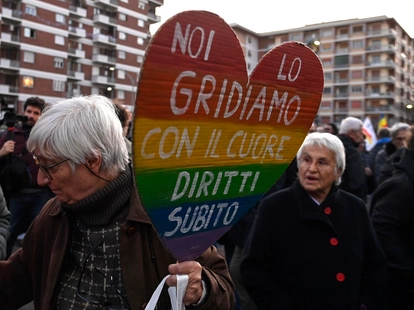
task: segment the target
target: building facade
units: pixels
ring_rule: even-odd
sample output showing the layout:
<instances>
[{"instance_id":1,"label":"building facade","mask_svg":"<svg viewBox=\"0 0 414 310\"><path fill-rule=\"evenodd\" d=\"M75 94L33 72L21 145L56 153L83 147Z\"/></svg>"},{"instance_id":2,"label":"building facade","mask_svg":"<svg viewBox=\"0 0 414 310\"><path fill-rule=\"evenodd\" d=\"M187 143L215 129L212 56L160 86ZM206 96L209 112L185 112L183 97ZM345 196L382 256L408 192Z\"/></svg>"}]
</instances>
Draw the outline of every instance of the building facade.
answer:
<instances>
[{"instance_id":1,"label":"building facade","mask_svg":"<svg viewBox=\"0 0 414 310\"><path fill-rule=\"evenodd\" d=\"M0 0L1 13L0 18L0 99L4 99L9 107L13 105L18 113L22 112L24 100L32 96L40 96L49 104L61 99L79 95L102 94L125 105L132 111L135 101L138 75L150 37L149 25L160 21L160 17L155 14L155 9L163 4L163 0L31 0Z\"/></svg>"},{"instance_id":2,"label":"building facade","mask_svg":"<svg viewBox=\"0 0 414 310\"><path fill-rule=\"evenodd\" d=\"M250 73L261 57L272 48L286 41L300 41L313 48L321 60L324 72L325 84L321 103L316 122L320 124L332 122L339 124L346 116L353 116L363 119L369 115L375 128L381 116L387 116L389 125L399 121L414 123L414 41L398 23L395 19L382 16L369 18L344 20L310 25L299 28L263 33L256 33L236 24L231 25L239 38L245 54L247 68Z\"/></svg>"}]
</instances>

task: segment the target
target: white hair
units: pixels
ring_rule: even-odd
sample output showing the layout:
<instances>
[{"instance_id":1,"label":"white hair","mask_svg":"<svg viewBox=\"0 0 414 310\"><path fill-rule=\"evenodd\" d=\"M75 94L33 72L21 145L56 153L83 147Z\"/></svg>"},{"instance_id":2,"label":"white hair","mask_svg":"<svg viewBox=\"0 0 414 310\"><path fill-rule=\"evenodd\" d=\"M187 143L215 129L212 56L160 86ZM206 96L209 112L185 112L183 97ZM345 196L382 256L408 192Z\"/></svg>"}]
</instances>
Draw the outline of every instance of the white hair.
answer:
<instances>
[{"instance_id":1,"label":"white hair","mask_svg":"<svg viewBox=\"0 0 414 310\"><path fill-rule=\"evenodd\" d=\"M45 110L32 130L26 146L32 152L36 149L38 154L47 159L70 158L73 170L76 164L85 163L87 159L102 156L102 160L101 171L106 171L111 175L115 175L124 170L129 160L127 149L123 136L123 130L120 121L115 112L115 107L112 101L105 97L100 95L91 95L62 100L50 106Z\"/></svg>"},{"instance_id":2,"label":"white hair","mask_svg":"<svg viewBox=\"0 0 414 310\"><path fill-rule=\"evenodd\" d=\"M359 119L354 117L348 117L344 119L343 119L340 125L339 132L339 134L347 134L352 130L357 131L361 130L363 126L363 122Z\"/></svg>"},{"instance_id":3,"label":"white hair","mask_svg":"<svg viewBox=\"0 0 414 310\"><path fill-rule=\"evenodd\" d=\"M346 165L345 149L343 144L341 140L337 136L330 133L324 133L316 132L307 135L304 141L298 151L296 156L298 161L302 155L304 147L311 146L325 147L331 151L335 154L336 165L335 170L336 174L340 170L340 177L335 181L335 185L339 185L341 182L341 177L345 169Z\"/></svg>"}]
</instances>

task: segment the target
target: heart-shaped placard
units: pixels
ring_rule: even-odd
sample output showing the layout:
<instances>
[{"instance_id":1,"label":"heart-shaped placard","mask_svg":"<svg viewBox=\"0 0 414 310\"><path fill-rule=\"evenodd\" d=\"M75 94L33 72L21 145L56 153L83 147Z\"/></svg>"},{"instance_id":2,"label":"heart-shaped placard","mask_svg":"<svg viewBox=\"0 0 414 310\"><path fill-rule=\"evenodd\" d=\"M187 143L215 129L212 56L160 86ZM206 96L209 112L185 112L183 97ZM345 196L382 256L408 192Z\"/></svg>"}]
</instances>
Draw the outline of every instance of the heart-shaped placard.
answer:
<instances>
[{"instance_id":1,"label":"heart-shaped placard","mask_svg":"<svg viewBox=\"0 0 414 310\"><path fill-rule=\"evenodd\" d=\"M203 11L187 11L176 15L162 25L151 41L141 70L135 110L133 142L133 161L137 189L142 203L161 239L173 256L180 261L195 259L235 224L275 182L283 173L296 154L318 110L323 89L323 73L320 60L311 49L299 42L287 42L273 49L263 57L249 79L242 47L232 28L217 15Z\"/></svg>"}]
</instances>

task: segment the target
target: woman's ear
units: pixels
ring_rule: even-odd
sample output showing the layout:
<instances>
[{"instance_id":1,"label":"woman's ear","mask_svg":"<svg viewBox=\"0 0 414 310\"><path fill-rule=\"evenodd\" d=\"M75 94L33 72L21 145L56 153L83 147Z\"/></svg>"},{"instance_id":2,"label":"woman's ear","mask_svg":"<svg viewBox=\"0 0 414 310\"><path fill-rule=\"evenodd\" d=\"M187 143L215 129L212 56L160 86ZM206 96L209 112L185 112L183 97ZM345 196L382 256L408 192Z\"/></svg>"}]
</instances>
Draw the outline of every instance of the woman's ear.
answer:
<instances>
[{"instance_id":1,"label":"woman's ear","mask_svg":"<svg viewBox=\"0 0 414 310\"><path fill-rule=\"evenodd\" d=\"M87 159L85 164L86 164L88 168L89 168L96 173L98 172L101 166L102 162L102 157L98 155L98 156L90 158Z\"/></svg>"}]
</instances>

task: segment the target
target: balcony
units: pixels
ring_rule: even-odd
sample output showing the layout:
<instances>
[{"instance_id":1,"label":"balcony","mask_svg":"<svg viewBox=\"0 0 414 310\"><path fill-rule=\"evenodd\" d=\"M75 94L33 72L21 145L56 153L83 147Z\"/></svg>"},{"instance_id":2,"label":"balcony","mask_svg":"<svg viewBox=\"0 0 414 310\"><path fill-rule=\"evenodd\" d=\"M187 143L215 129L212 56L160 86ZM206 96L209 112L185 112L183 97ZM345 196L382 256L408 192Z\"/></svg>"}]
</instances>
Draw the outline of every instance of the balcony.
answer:
<instances>
[{"instance_id":1,"label":"balcony","mask_svg":"<svg viewBox=\"0 0 414 310\"><path fill-rule=\"evenodd\" d=\"M116 47L116 38L115 38L112 36L105 35L101 34L94 34L93 37L93 43L98 44L109 45L113 47Z\"/></svg>"},{"instance_id":2,"label":"balcony","mask_svg":"<svg viewBox=\"0 0 414 310\"><path fill-rule=\"evenodd\" d=\"M107 64L111 64L115 65L116 63L116 58L114 57L109 56L100 54L96 54L92 56L92 61L95 62Z\"/></svg>"},{"instance_id":3,"label":"balcony","mask_svg":"<svg viewBox=\"0 0 414 310\"><path fill-rule=\"evenodd\" d=\"M390 99L394 99L395 93L390 91L384 92L375 92L368 90L365 95L366 95L367 99L386 99L386 98Z\"/></svg>"},{"instance_id":4,"label":"balcony","mask_svg":"<svg viewBox=\"0 0 414 310\"><path fill-rule=\"evenodd\" d=\"M119 23L117 23L117 19L103 14L96 14L93 19L94 23L104 25L111 25L115 26Z\"/></svg>"},{"instance_id":5,"label":"balcony","mask_svg":"<svg viewBox=\"0 0 414 310\"><path fill-rule=\"evenodd\" d=\"M2 19L7 20L8 23L16 25L21 23L21 19L22 13L20 10L14 10L4 7L2 7Z\"/></svg>"},{"instance_id":6,"label":"balcony","mask_svg":"<svg viewBox=\"0 0 414 310\"><path fill-rule=\"evenodd\" d=\"M13 86L4 84L0 84L0 93L3 94L12 94L10 93L18 94L19 92L19 87L17 86Z\"/></svg>"},{"instance_id":7,"label":"balcony","mask_svg":"<svg viewBox=\"0 0 414 310\"><path fill-rule=\"evenodd\" d=\"M395 77L393 76L374 76L376 77L371 76L366 78L366 82L367 84L372 83L376 84L381 83L390 83L394 84L395 82Z\"/></svg>"},{"instance_id":8,"label":"balcony","mask_svg":"<svg viewBox=\"0 0 414 310\"><path fill-rule=\"evenodd\" d=\"M394 53L396 52L396 48L395 45L387 44L389 45L372 45L367 47L366 49L367 53L373 52L377 53L378 52L383 52Z\"/></svg>"},{"instance_id":9,"label":"balcony","mask_svg":"<svg viewBox=\"0 0 414 310\"><path fill-rule=\"evenodd\" d=\"M86 31L85 29L71 26L69 26L69 36L76 39L77 38L86 38Z\"/></svg>"},{"instance_id":10,"label":"balcony","mask_svg":"<svg viewBox=\"0 0 414 310\"><path fill-rule=\"evenodd\" d=\"M83 8L72 5L70 5L69 10L70 17L71 16L77 18L86 18L87 16L87 10Z\"/></svg>"},{"instance_id":11,"label":"balcony","mask_svg":"<svg viewBox=\"0 0 414 310\"><path fill-rule=\"evenodd\" d=\"M393 29L381 29L379 30L368 30L367 35L367 37L387 37L396 38L397 36L397 32Z\"/></svg>"},{"instance_id":12,"label":"balcony","mask_svg":"<svg viewBox=\"0 0 414 310\"><path fill-rule=\"evenodd\" d=\"M349 92L337 92L339 93L335 93L334 96L335 99L347 99L349 94L347 93Z\"/></svg>"},{"instance_id":13,"label":"balcony","mask_svg":"<svg viewBox=\"0 0 414 310\"><path fill-rule=\"evenodd\" d=\"M373 62L368 62L367 61L366 66L372 68L386 67L391 68L395 68L395 62L391 60L385 60L387 61Z\"/></svg>"},{"instance_id":14,"label":"balcony","mask_svg":"<svg viewBox=\"0 0 414 310\"><path fill-rule=\"evenodd\" d=\"M17 70L17 72L20 68L20 61L16 60L13 60L5 58L1 58L0 61L0 67L3 68L11 70Z\"/></svg>"},{"instance_id":15,"label":"balcony","mask_svg":"<svg viewBox=\"0 0 414 310\"><path fill-rule=\"evenodd\" d=\"M84 79L84 73L82 72L80 72L68 70L67 74L68 78L68 80L74 80L83 81Z\"/></svg>"},{"instance_id":16,"label":"balcony","mask_svg":"<svg viewBox=\"0 0 414 310\"><path fill-rule=\"evenodd\" d=\"M110 85L115 85L115 78L106 76L97 75L93 75L92 78L91 82L97 84Z\"/></svg>"},{"instance_id":17,"label":"balcony","mask_svg":"<svg viewBox=\"0 0 414 310\"><path fill-rule=\"evenodd\" d=\"M69 48L68 51L69 56L76 58L85 58L85 51L73 48Z\"/></svg>"},{"instance_id":18,"label":"balcony","mask_svg":"<svg viewBox=\"0 0 414 310\"><path fill-rule=\"evenodd\" d=\"M2 32L1 35L1 41L6 42L11 44L15 44L20 45L20 37L16 34Z\"/></svg>"},{"instance_id":19,"label":"balcony","mask_svg":"<svg viewBox=\"0 0 414 310\"><path fill-rule=\"evenodd\" d=\"M118 7L118 0L94 0L95 6L106 9L113 12L113 11L117 11Z\"/></svg>"}]
</instances>

